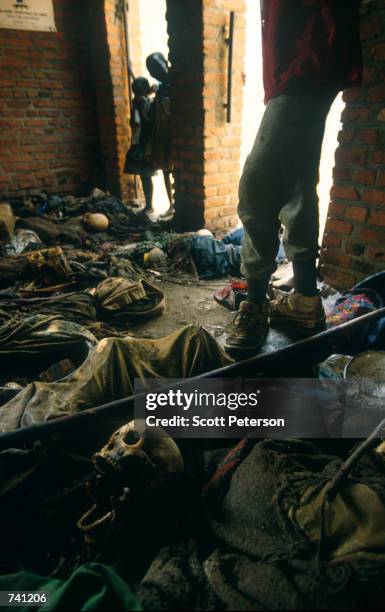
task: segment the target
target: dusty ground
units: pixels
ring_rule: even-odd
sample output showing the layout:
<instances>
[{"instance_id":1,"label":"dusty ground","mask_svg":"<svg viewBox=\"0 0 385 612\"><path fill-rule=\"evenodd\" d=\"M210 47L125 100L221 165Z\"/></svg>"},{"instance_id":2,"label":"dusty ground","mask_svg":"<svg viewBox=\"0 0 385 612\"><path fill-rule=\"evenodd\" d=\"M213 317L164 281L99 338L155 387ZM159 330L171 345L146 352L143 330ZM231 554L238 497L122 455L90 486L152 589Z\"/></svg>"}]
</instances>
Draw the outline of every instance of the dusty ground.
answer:
<instances>
[{"instance_id":1,"label":"dusty ground","mask_svg":"<svg viewBox=\"0 0 385 612\"><path fill-rule=\"evenodd\" d=\"M213 294L228 283L228 279L216 279L211 281L202 281L183 284L167 281L158 281L157 285L164 291L166 298L166 312L160 317L143 323L134 330L135 335L149 338L156 338L167 335L182 326L191 323L196 323L202 325L214 336L221 346L223 346L234 314L216 302L213 298ZM287 344L292 341L284 332L271 329L262 352L274 350ZM287 266L281 266L276 275L280 279L288 273Z\"/></svg>"}]
</instances>

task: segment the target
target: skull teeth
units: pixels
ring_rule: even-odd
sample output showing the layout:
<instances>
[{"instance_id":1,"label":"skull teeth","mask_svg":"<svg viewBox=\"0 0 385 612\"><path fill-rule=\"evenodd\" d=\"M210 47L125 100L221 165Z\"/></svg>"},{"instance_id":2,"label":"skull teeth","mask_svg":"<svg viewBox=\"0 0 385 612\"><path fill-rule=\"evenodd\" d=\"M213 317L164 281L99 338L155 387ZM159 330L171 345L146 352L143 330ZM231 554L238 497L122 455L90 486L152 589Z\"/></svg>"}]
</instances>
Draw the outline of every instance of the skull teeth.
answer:
<instances>
[{"instance_id":1,"label":"skull teeth","mask_svg":"<svg viewBox=\"0 0 385 612\"><path fill-rule=\"evenodd\" d=\"M111 456L107 455L107 456L102 455L100 456L99 456L103 461L107 463L116 470L120 472L124 471L122 467L117 460L113 459ZM98 466L98 464L96 461L96 466L99 471L103 474L104 473L102 467Z\"/></svg>"},{"instance_id":2,"label":"skull teeth","mask_svg":"<svg viewBox=\"0 0 385 612\"><path fill-rule=\"evenodd\" d=\"M114 511L109 511L101 517L92 522L87 523L87 519L89 519L92 514L97 510L97 506L95 503L77 522L78 528L84 532L90 531L110 521L114 520Z\"/></svg>"}]
</instances>

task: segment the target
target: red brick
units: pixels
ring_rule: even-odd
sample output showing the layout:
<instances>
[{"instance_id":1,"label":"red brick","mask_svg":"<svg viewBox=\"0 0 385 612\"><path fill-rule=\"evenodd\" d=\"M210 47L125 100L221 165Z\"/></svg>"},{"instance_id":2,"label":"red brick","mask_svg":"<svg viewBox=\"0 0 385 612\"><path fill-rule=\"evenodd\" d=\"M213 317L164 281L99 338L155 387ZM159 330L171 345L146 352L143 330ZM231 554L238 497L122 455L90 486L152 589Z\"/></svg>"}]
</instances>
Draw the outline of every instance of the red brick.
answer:
<instances>
[{"instance_id":1,"label":"red brick","mask_svg":"<svg viewBox=\"0 0 385 612\"><path fill-rule=\"evenodd\" d=\"M385 151L383 150L379 150L372 153L372 162L375 164L380 164L384 163L385 159Z\"/></svg>"},{"instance_id":2,"label":"red brick","mask_svg":"<svg viewBox=\"0 0 385 612\"><path fill-rule=\"evenodd\" d=\"M385 262L385 244L384 246L378 247L369 247L367 250L367 254L368 258L377 262Z\"/></svg>"},{"instance_id":3,"label":"red brick","mask_svg":"<svg viewBox=\"0 0 385 612\"><path fill-rule=\"evenodd\" d=\"M374 184L376 176L376 172L374 170L370 169L359 169L361 170L357 170L353 171L352 176L354 183L368 184ZM377 179L377 183L378 185L378 181Z\"/></svg>"},{"instance_id":4,"label":"red brick","mask_svg":"<svg viewBox=\"0 0 385 612\"><path fill-rule=\"evenodd\" d=\"M363 93L362 89L357 87L358 88L350 88L344 91L343 94L343 101L347 103L352 102L358 101L359 100L363 97Z\"/></svg>"},{"instance_id":5,"label":"red brick","mask_svg":"<svg viewBox=\"0 0 385 612\"><path fill-rule=\"evenodd\" d=\"M362 256L365 250L365 245L361 243L349 242L348 241L345 245L345 252L349 254L357 257Z\"/></svg>"},{"instance_id":6,"label":"red brick","mask_svg":"<svg viewBox=\"0 0 385 612\"><path fill-rule=\"evenodd\" d=\"M338 142L346 144L350 143L354 140L355 134L355 130L353 129L349 129L345 128L339 132L338 137Z\"/></svg>"},{"instance_id":7,"label":"red brick","mask_svg":"<svg viewBox=\"0 0 385 612\"><path fill-rule=\"evenodd\" d=\"M359 198L358 194L355 188L351 187L345 187L333 185L331 192L331 196L336 199L353 200L358 200Z\"/></svg>"},{"instance_id":8,"label":"red brick","mask_svg":"<svg viewBox=\"0 0 385 612\"><path fill-rule=\"evenodd\" d=\"M342 123L347 123L355 121L359 122L363 121L364 122L368 121L369 117L369 110L364 107L357 107L351 108L347 107L343 110L341 118Z\"/></svg>"},{"instance_id":9,"label":"red brick","mask_svg":"<svg viewBox=\"0 0 385 612\"><path fill-rule=\"evenodd\" d=\"M355 206L347 206L345 216L348 218L360 223L364 223L367 217L368 211L368 209L363 207Z\"/></svg>"},{"instance_id":10,"label":"red brick","mask_svg":"<svg viewBox=\"0 0 385 612\"><path fill-rule=\"evenodd\" d=\"M350 180L351 176L351 171L350 169L339 166L335 166L333 169L333 178L335 182L335 183L339 183L342 181L346 181Z\"/></svg>"},{"instance_id":11,"label":"red brick","mask_svg":"<svg viewBox=\"0 0 385 612\"><path fill-rule=\"evenodd\" d=\"M365 129L360 132L359 139L362 143L371 145L372 144L376 144L379 138L379 132L373 129Z\"/></svg>"},{"instance_id":12,"label":"red brick","mask_svg":"<svg viewBox=\"0 0 385 612\"><path fill-rule=\"evenodd\" d=\"M83 8L75 12L70 0L55 0L55 10L59 31L55 35L35 32L1 30L1 63L0 94L7 104L1 112L4 121L1 136L1 152L10 152L1 158L2 172L7 174L2 176L2 192L21 196L43 188L59 192L67 189L82 190L86 181L92 184L94 171L98 166L98 138L95 131L96 115L94 95L85 80L90 72L88 59L81 49L91 40L91 28L87 27L87 37L80 33L80 26L84 26L84 21L78 21ZM65 119L57 108L56 95L64 96L70 100L78 100L74 114L79 120L75 131L62 131L66 126ZM60 164L60 170L69 176L56 176L55 171L50 165ZM64 33L58 16L61 11L65 17ZM87 25L91 26L93 21L87 21Z\"/></svg>"},{"instance_id":13,"label":"red brick","mask_svg":"<svg viewBox=\"0 0 385 612\"><path fill-rule=\"evenodd\" d=\"M329 248L324 249L322 258L324 262L338 267L347 268L350 266L351 261L351 257L347 256L342 251L335 249Z\"/></svg>"},{"instance_id":14,"label":"red brick","mask_svg":"<svg viewBox=\"0 0 385 612\"><path fill-rule=\"evenodd\" d=\"M378 231L365 227L361 228L359 234L359 238L366 243L376 243L385 240L385 237L382 231L376 230Z\"/></svg>"},{"instance_id":15,"label":"red brick","mask_svg":"<svg viewBox=\"0 0 385 612\"><path fill-rule=\"evenodd\" d=\"M361 198L363 202L365 202L369 204L380 205L385 204L385 191L382 191L373 189L371 190L363 190Z\"/></svg>"},{"instance_id":16,"label":"red brick","mask_svg":"<svg viewBox=\"0 0 385 612\"><path fill-rule=\"evenodd\" d=\"M336 161L344 163L352 163L362 165L364 165L366 161L368 153L366 148L362 147L349 147L345 145L341 145L336 152Z\"/></svg>"},{"instance_id":17,"label":"red brick","mask_svg":"<svg viewBox=\"0 0 385 612\"><path fill-rule=\"evenodd\" d=\"M341 247L342 242L341 239L334 235L325 233L323 237L323 246L328 247L337 247L337 248Z\"/></svg>"},{"instance_id":18,"label":"red brick","mask_svg":"<svg viewBox=\"0 0 385 612\"><path fill-rule=\"evenodd\" d=\"M384 187L385 185L385 171L378 171L377 176L376 185Z\"/></svg>"},{"instance_id":19,"label":"red brick","mask_svg":"<svg viewBox=\"0 0 385 612\"><path fill-rule=\"evenodd\" d=\"M345 234L350 235L352 231L353 227L352 223L347 222L336 219L330 218L327 219L326 226L326 230L327 232L331 231L340 234Z\"/></svg>"},{"instance_id":20,"label":"red brick","mask_svg":"<svg viewBox=\"0 0 385 612\"><path fill-rule=\"evenodd\" d=\"M369 102L381 102L385 100L385 85L379 85L377 86L369 89L367 94L367 98Z\"/></svg>"},{"instance_id":21,"label":"red brick","mask_svg":"<svg viewBox=\"0 0 385 612\"><path fill-rule=\"evenodd\" d=\"M329 214L330 214L336 217L339 217L343 215L345 211L345 204L333 202L332 201L329 205L329 209L328 210Z\"/></svg>"},{"instance_id":22,"label":"red brick","mask_svg":"<svg viewBox=\"0 0 385 612\"><path fill-rule=\"evenodd\" d=\"M379 210L372 210L370 213L369 220L369 224L376 225L385 226L385 211Z\"/></svg>"}]
</instances>

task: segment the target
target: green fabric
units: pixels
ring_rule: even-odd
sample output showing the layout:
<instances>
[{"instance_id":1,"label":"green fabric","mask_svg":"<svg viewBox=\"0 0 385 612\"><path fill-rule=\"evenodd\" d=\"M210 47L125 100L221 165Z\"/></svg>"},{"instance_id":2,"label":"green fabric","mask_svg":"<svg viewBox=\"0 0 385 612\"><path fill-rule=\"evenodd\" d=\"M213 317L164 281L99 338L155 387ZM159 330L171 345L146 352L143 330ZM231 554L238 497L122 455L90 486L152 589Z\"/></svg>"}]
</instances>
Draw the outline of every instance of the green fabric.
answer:
<instances>
[{"instance_id":1,"label":"green fabric","mask_svg":"<svg viewBox=\"0 0 385 612\"><path fill-rule=\"evenodd\" d=\"M332 101L332 95L315 96L284 94L270 100L267 106L252 150L246 161L240 183L238 212L245 230L242 254L243 272L247 278L259 279L271 275L276 269L275 259L279 244L278 233L281 221L285 227L284 246L288 258L313 259L317 256L319 227L317 186L320 157L326 117Z\"/></svg>"},{"instance_id":2,"label":"green fabric","mask_svg":"<svg viewBox=\"0 0 385 612\"><path fill-rule=\"evenodd\" d=\"M104 565L96 563L89 563L79 567L66 581L45 577L26 571L0 576L0 590L9 592L20 591L35 591L49 593L48 603L40 605L40 610L82 610L86 611L101 610L123 610L138 611L142 610L140 603L127 584L111 569ZM37 608L21 605L3 609L26 611Z\"/></svg>"}]
</instances>

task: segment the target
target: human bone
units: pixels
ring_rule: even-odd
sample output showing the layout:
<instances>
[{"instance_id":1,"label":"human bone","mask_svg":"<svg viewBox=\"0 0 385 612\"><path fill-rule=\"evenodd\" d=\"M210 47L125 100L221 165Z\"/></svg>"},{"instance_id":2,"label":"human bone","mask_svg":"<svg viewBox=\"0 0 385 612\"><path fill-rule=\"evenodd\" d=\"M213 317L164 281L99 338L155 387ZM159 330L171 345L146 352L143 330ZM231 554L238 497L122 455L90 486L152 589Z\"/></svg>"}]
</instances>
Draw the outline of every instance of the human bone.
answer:
<instances>
[{"instance_id":1,"label":"human bone","mask_svg":"<svg viewBox=\"0 0 385 612\"><path fill-rule=\"evenodd\" d=\"M144 421L136 420L124 425L113 434L103 448L93 456L93 462L99 474L93 483L88 483L87 490L94 503L80 519L77 524L85 534L88 544L109 537L115 525L130 508L130 503L139 499L152 501L166 490L167 486L183 475L184 463L182 455L174 440L160 427L146 427Z\"/></svg>"}]
</instances>

